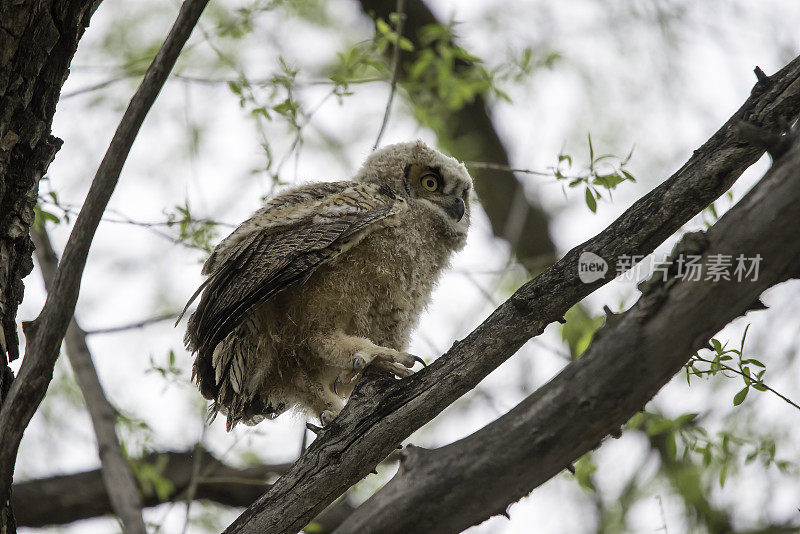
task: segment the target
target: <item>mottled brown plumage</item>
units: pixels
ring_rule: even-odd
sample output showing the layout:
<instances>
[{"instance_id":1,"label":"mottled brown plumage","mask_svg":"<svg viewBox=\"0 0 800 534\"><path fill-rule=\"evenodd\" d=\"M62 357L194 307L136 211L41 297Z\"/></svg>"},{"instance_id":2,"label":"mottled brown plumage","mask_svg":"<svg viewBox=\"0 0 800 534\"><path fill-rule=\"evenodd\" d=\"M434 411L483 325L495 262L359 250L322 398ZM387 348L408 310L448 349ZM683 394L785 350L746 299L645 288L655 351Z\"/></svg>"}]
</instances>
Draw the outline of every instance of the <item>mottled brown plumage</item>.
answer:
<instances>
[{"instance_id":1,"label":"mottled brown plumage","mask_svg":"<svg viewBox=\"0 0 800 534\"><path fill-rule=\"evenodd\" d=\"M202 394L212 401L211 414L226 413L228 430L239 422L254 424L296 406L320 416L324 424L338 414L364 368L371 364L402 377L409 374L415 358L403 352L437 279L453 252L464 245L469 221L469 193L472 183L463 165L418 141L389 146L372 154L352 181L310 184L277 195L217 246L202 270L208 277L189 302L202 293L199 305L189 320L185 340L188 349L196 355L193 371Z\"/></svg>"}]
</instances>

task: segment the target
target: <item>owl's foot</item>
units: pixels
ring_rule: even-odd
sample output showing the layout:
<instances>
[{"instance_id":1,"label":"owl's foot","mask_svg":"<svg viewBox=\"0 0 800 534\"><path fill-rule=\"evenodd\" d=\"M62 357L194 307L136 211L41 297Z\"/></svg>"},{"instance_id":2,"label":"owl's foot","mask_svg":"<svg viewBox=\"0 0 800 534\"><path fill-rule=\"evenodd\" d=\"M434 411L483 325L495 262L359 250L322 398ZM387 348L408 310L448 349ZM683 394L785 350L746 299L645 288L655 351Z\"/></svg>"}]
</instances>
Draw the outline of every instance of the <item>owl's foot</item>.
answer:
<instances>
[{"instance_id":1,"label":"owl's foot","mask_svg":"<svg viewBox=\"0 0 800 534\"><path fill-rule=\"evenodd\" d=\"M345 371L339 374L334 381L333 386L334 392L338 395L338 390L340 385L349 385L363 374L364 369L369 365L389 372L401 378L405 378L415 373L410 369L417 361L426 367L425 361L417 356L388 349L383 349L380 353L368 354L362 351L352 359L352 370Z\"/></svg>"}]
</instances>

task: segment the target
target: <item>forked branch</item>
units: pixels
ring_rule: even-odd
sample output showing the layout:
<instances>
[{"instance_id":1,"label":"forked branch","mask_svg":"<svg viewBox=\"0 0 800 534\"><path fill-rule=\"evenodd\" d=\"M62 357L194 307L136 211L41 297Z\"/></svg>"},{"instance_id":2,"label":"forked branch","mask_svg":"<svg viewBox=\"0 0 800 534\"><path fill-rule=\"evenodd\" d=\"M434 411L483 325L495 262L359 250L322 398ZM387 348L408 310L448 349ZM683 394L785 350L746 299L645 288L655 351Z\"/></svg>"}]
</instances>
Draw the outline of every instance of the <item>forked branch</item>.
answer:
<instances>
[{"instance_id":1,"label":"forked branch","mask_svg":"<svg viewBox=\"0 0 800 534\"><path fill-rule=\"evenodd\" d=\"M741 120L767 130L778 131L781 124L794 123L800 112L800 56L766 81L760 81L743 106L672 176L637 202L601 233L570 251L566 256L522 287L464 340L456 342L448 352L424 370L399 382L383 379L363 380L340 415L322 431L306 452L274 486L230 526L226 532L296 532L303 528L316 514L369 472L408 436L477 384L512 355L529 339L541 333L548 324L561 319L566 311L587 295L613 278L613 269L594 282L582 283L578 276L581 253L590 252L604 259L608 265L615 266L620 257L645 256L727 190L742 173L764 153L764 149L750 145L739 137L734 127Z\"/></svg>"}]
</instances>

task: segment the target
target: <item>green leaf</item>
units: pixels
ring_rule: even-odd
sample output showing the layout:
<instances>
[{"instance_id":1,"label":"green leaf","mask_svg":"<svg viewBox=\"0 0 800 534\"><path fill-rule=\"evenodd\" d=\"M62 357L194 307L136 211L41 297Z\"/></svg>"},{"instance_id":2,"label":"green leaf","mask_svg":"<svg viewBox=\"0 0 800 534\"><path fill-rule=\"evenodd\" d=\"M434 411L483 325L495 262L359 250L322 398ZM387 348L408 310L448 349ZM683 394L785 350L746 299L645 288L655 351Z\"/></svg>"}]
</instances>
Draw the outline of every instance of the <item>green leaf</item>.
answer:
<instances>
[{"instance_id":1,"label":"green leaf","mask_svg":"<svg viewBox=\"0 0 800 534\"><path fill-rule=\"evenodd\" d=\"M683 414L675 419L675 423L678 427L683 426L692 421L700 414L691 412Z\"/></svg>"},{"instance_id":2,"label":"green leaf","mask_svg":"<svg viewBox=\"0 0 800 534\"><path fill-rule=\"evenodd\" d=\"M603 321L603 316L595 317L591 316L580 306L576 305L569 309L565 315L566 323L560 326L561 335L562 339L568 344L571 356L575 358L579 357L589 345L593 336L595 331L600 327Z\"/></svg>"},{"instance_id":3,"label":"green leaf","mask_svg":"<svg viewBox=\"0 0 800 534\"><path fill-rule=\"evenodd\" d=\"M379 32L385 36L391 36L393 32L392 32L391 28L384 20L380 19L376 19L375 24L376 22L376 28Z\"/></svg>"},{"instance_id":4,"label":"green leaf","mask_svg":"<svg viewBox=\"0 0 800 534\"><path fill-rule=\"evenodd\" d=\"M403 37L401 37L398 42L398 45L400 49L405 51L412 52L414 49L413 43L408 39Z\"/></svg>"},{"instance_id":5,"label":"green leaf","mask_svg":"<svg viewBox=\"0 0 800 534\"><path fill-rule=\"evenodd\" d=\"M323 524L316 522L312 522L305 527L302 531L308 534L315 534L325 532L326 530Z\"/></svg>"},{"instance_id":6,"label":"green leaf","mask_svg":"<svg viewBox=\"0 0 800 534\"><path fill-rule=\"evenodd\" d=\"M677 446L675 433L669 433L665 438L665 451L670 458L674 460L677 456Z\"/></svg>"},{"instance_id":7,"label":"green leaf","mask_svg":"<svg viewBox=\"0 0 800 534\"><path fill-rule=\"evenodd\" d=\"M646 432L648 436L654 436L672 432L675 427L675 422L668 418L663 418L652 422L647 428L647 432Z\"/></svg>"},{"instance_id":8,"label":"green leaf","mask_svg":"<svg viewBox=\"0 0 800 534\"><path fill-rule=\"evenodd\" d=\"M749 391L749 386L746 386L735 395L733 399L733 405L736 406L740 405L745 399Z\"/></svg>"},{"instance_id":9,"label":"green leaf","mask_svg":"<svg viewBox=\"0 0 800 534\"><path fill-rule=\"evenodd\" d=\"M726 461L722 466L719 477L719 481L720 487L724 487L728 472L728 465L729 465Z\"/></svg>"},{"instance_id":10,"label":"green leaf","mask_svg":"<svg viewBox=\"0 0 800 534\"><path fill-rule=\"evenodd\" d=\"M599 175L593 180L593 184L598 185L604 187L608 189L614 189L616 186L625 181L625 179L615 172L611 174Z\"/></svg>"},{"instance_id":11,"label":"green leaf","mask_svg":"<svg viewBox=\"0 0 800 534\"><path fill-rule=\"evenodd\" d=\"M590 189L591 188L586 188L585 193L585 197L586 203L590 210L594 213L596 213L597 203L595 198Z\"/></svg>"}]
</instances>

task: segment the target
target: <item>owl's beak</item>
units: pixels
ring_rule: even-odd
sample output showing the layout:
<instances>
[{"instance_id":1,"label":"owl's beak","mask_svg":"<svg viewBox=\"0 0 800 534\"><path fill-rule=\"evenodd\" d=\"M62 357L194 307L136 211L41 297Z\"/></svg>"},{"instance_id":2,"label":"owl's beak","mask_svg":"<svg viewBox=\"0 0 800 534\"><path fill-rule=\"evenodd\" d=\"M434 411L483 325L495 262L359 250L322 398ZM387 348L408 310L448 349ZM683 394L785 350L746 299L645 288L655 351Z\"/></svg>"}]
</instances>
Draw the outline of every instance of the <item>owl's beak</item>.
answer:
<instances>
[{"instance_id":1,"label":"owl's beak","mask_svg":"<svg viewBox=\"0 0 800 534\"><path fill-rule=\"evenodd\" d=\"M456 197L445 209L448 214L449 215L458 222L463 218L465 211L465 205L464 201L460 197Z\"/></svg>"}]
</instances>

